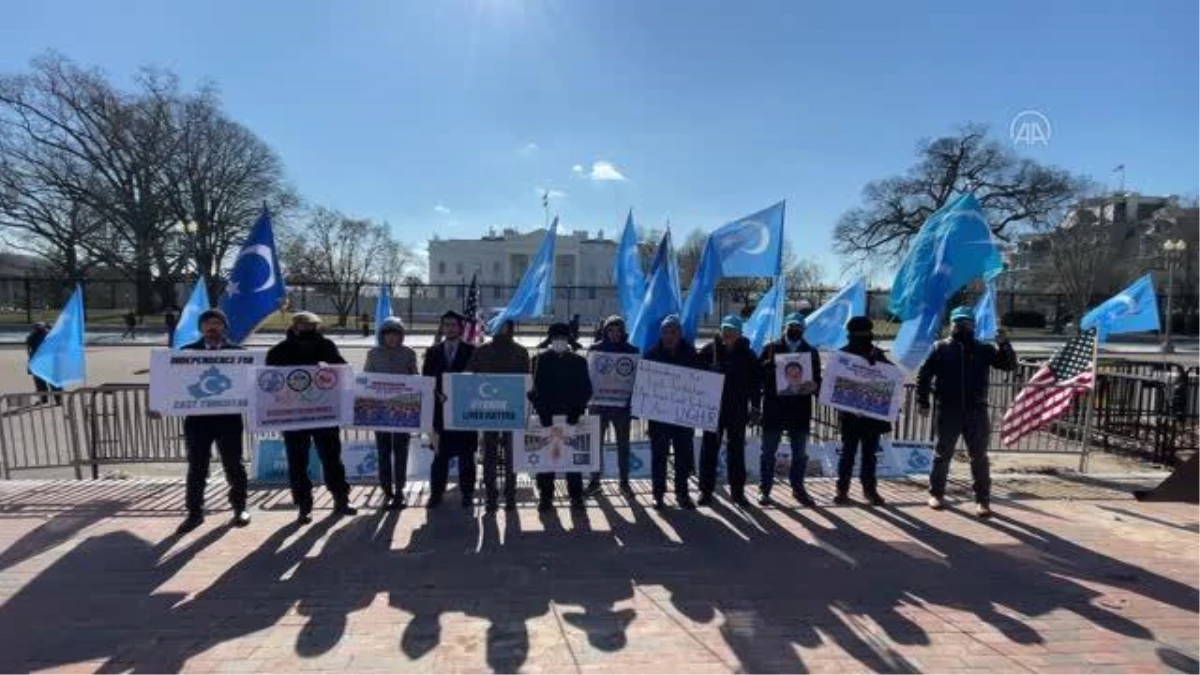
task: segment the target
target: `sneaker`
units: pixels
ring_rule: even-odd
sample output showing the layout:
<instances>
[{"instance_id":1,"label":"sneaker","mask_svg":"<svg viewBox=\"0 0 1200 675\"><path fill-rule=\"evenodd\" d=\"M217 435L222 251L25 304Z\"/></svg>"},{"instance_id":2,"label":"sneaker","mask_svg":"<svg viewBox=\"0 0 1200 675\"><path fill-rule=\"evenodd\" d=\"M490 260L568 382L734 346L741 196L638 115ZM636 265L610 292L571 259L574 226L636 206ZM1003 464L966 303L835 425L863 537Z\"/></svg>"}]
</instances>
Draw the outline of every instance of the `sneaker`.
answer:
<instances>
[{"instance_id":1,"label":"sneaker","mask_svg":"<svg viewBox=\"0 0 1200 675\"><path fill-rule=\"evenodd\" d=\"M306 525L312 523L313 521L312 515L310 510L300 510L297 517L297 523L302 525Z\"/></svg>"},{"instance_id":2,"label":"sneaker","mask_svg":"<svg viewBox=\"0 0 1200 675\"><path fill-rule=\"evenodd\" d=\"M594 497L602 494L603 488L599 479L592 479L585 488L585 495L587 496Z\"/></svg>"},{"instance_id":3,"label":"sneaker","mask_svg":"<svg viewBox=\"0 0 1200 675\"><path fill-rule=\"evenodd\" d=\"M176 529L176 534L182 535L190 532L196 529L202 525L204 521L204 515L196 513L190 513L185 519Z\"/></svg>"},{"instance_id":4,"label":"sneaker","mask_svg":"<svg viewBox=\"0 0 1200 675\"><path fill-rule=\"evenodd\" d=\"M943 498L935 496L930 496L927 502L927 504L931 509L936 510L940 510L944 509L945 505Z\"/></svg>"},{"instance_id":5,"label":"sneaker","mask_svg":"<svg viewBox=\"0 0 1200 675\"><path fill-rule=\"evenodd\" d=\"M553 511L555 507L552 500L540 499L538 506L538 511L544 513Z\"/></svg>"},{"instance_id":6,"label":"sneaker","mask_svg":"<svg viewBox=\"0 0 1200 675\"><path fill-rule=\"evenodd\" d=\"M713 505L714 499L711 493L702 493L699 499L696 503L699 506L705 506L705 507Z\"/></svg>"},{"instance_id":7,"label":"sneaker","mask_svg":"<svg viewBox=\"0 0 1200 675\"><path fill-rule=\"evenodd\" d=\"M518 508L515 499L510 499L505 501L505 507L504 507L506 511L514 511Z\"/></svg>"},{"instance_id":8,"label":"sneaker","mask_svg":"<svg viewBox=\"0 0 1200 675\"><path fill-rule=\"evenodd\" d=\"M851 499L847 493L840 492L836 494L832 502L836 505L848 505L853 503Z\"/></svg>"},{"instance_id":9,"label":"sneaker","mask_svg":"<svg viewBox=\"0 0 1200 675\"><path fill-rule=\"evenodd\" d=\"M688 495L681 495L683 496L678 496L676 500L679 507L686 510L694 510L697 505Z\"/></svg>"},{"instance_id":10,"label":"sneaker","mask_svg":"<svg viewBox=\"0 0 1200 675\"><path fill-rule=\"evenodd\" d=\"M654 496L654 508L661 511L666 509L666 505L663 496Z\"/></svg>"},{"instance_id":11,"label":"sneaker","mask_svg":"<svg viewBox=\"0 0 1200 675\"><path fill-rule=\"evenodd\" d=\"M980 502L976 504L976 513L977 517L982 518L990 518L992 515L992 511L987 503Z\"/></svg>"},{"instance_id":12,"label":"sneaker","mask_svg":"<svg viewBox=\"0 0 1200 675\"><path fill-rule=\"evenodd\" d=\"M759 495L758 501L758 505L762 507L766 507L772 505L773 501L769 493L765 491L761 491Z\"/></svg>"},{"instance_id":13,"label":"sneaker","mask_svg":"<svg viewBox=\"0 0 1200 675\"><path fill-rule=\"evenodd\" d=\"M872 506L883 506L887 503L878 492L873 491L865 495L868 504Z\"/></svg>"},{"instance_id":14,"label":"sneaker","mask_svg":"<svg viewBox=\"0 0 1200 675\"><path fill-rule=\"evenodd\" d=\"M231 523L233 527L245 527L249 525L251 521L250 515L244 510L235 510Z\"/></svg>"},{"instance_id":15,"label":"sneaker","mask_svg":"<svg viewBox=\"0 0 1200 675\"><path fill-rule=\"evenodd\" d=\"M628 480L621 480L619 484L619 488L622 493L629 495L633 494L633 490Z\"/></svg>"},{"instance_id":16,"label":"sneaker","mask_svg":"<svg viewBox=\"0 0 1200 675\"><path fill-rule=\"evenodd\" d=\"M815 502L804 489L793 489L792 494L794 498L800 505L811 508L815 506Z\"/></svg>"},{"instance_id":17,"label":"sneaker","mask_svg":"<svg viewBox=\"0 0 1200 675\"><path fill-rule=\"evenodd\" d=\"M406 498L401 493L391 498L388 504L388 510L400 510L405 508L408 506Z\"/></svg>"},{"instance_id":18,"label":"sneaker","mask_svg":"<svg viewBox=\"0 0 1200 675\"><path fill-rule=\"evenodd\" d=\"M426 509L432 509L436 508L441 505L442 499L442 495L431 495L428 499L426 505Z\"/></svg>"},{"instance_id":19,"label":"sneaker","mask_svg":"<svg viewBox=\"0 0 1200 675\"><path fill-rule=\"evenodd\" d=\"M732 501L735 505L743 508L747 508L751 506L750 502L746 498L745 496L740 494L732 497Z\"/></svg>"},{"instance_id":20,"label":"sneaker","mask_svg":"<svg viewBox=\"0 0 1200 675\"><path fill-rule=\"evenodd\" d=\"M348 504L342 504L334 507L333 511L336 515L343 516L356 516L358 513L358 509Z\"/></svg>"},{"instance_id":21,"label":"sneaker","mask_svg":"<svg viewBox=\"0 0 1200 675\"><path fill-rule=\"evenodd\" d=\"M586 510L586 506L584 501L582 497L580 498L570 498L570 509L579 511Z\"/></svg>"}]
</instances>

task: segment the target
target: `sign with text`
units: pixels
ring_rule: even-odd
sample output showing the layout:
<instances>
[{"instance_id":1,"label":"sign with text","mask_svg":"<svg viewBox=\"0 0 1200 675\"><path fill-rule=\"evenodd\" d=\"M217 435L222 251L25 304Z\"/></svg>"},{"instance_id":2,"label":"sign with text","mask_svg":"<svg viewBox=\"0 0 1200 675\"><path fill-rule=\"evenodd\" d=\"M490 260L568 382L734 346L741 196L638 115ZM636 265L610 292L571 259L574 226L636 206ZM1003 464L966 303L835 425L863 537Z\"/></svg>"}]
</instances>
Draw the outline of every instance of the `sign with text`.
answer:
<instances>
[{"instance_id":1,"label":"sign with text","mask_svg":"<svg viewBox=\"0 0 1200 675\"><path fill-rule=\"evenodd\" d=\"M870 364L865 358L843 352L831 352L818 397L821 403L842 411L889 422L895 420L899 413L906 376L904 372L894 365L883 363Z\"/></svg>"},{"instance_id":2,"label":"sign with text","mask_svg":"<svg viewBox=\"0 0 1200 675\"><path fill-rule=\"evenodd\" d=\"M530 376L519 374L474 374L455 373L444 375L444 416L446 430L522 430L526 428L528 411L526 395L530 385Z\"/></svg>"},{"instance_id":3,"label":"sign with text","mask_svg":"<svg viewBox=\"0 0 1200 675\"><path fill-rule=\"evenodd\" d=\"M716 432L718 426L722 390L724 379L724 374L643 360L638 365L632 397L632 414L639 418Z\"/></svg>"},{"instance_id":4,"label":"sign with text","mask_svg":"<svg viewBox=\"0 0 1200 675\"><path fill-rule=\"evenodd\" d=\"M774 358L775 368L776 390L779 396L795 396L807 393L802 390L804 385L813 381L813 352L795 352L791 353L777 354Z\"/></svg>"},{"instance_id":5,"label":"sign with text","mask_svg":"<svg viewBox=\"0 0 1200 675\"><path fill-rule=\"evenodd\" d=\"M928 473L932 467L933 443L902 441L892 441L890 437L886 436L880 439L880 445L876 455L876 477L881 478L896 478L912 474L923 475ZM841 456L842 445L840 441L834 440L818 445L817 452L821 459L823 474L828 477L836 477ZM857 477L861 475L861 446L856 454L852 476Z\"/></svg>"},{"instance_id":6,"label":"sign with text","mask_svg":"<svg viewBox=\"0 0 1200 675\"><path fill-rule=\"evenodd\" d=\"M552 472L557 473L598 471L600 463L599 457L601 450L599 420L596 416L583 416L575 426L567 425L565 417L557 416L550 427L542 427L537 418L531 419L525 431L514 434L513 445L513 467L515 472L534 473Z\"/></svg>"},{"instance_id":7,"label":"sign with text","mask_svg":"<svg viewBox=\"0 0 1200 675\"><path fill-rule=\"evenodd\" d=\"M342 426L350 422L350 400L353 382L352 371L348 365L332 366L301 366L259 367L252 370L252 386L247 417L250 430L255 433Z\"/></svg>"},{"instance_id":8,"label":"sign with text","mask_svg":"<svg viewBox=\"0 0 1200 675\"><path fill-rule=\"evenodd\" d=\"M589 352L588 357L589 371L593 392L590 405L594 407L603 407L624 408L629 406L634 385L639 358L637 354L602 352Z\"/></svg>"},{"instance_id":9,"label":"sign with text","mask_svg":"<svg viewBox=\"0 0 1200 675\"><path fill-rule=\"evenodd\" d=\"M353 410L353 426L364 429L394 432L415 432L432 429L435 379L428 377L409 375L374 373L358 373L354 379Z\"/></svg>"},{"instance_id":10,"label":"sign with text","mask_svg":"<svg viewBox=\"0 0 1200 675\"><path fill-rule=\"evenodd\" d=\"M149 406L151 410L167 416L193 416L244 413L248 406L248 392L251 368L262 365L265 359L264 351L218 350L209 351L157 349L151 352L150 371Z\"/></svg>"}]
</instances>

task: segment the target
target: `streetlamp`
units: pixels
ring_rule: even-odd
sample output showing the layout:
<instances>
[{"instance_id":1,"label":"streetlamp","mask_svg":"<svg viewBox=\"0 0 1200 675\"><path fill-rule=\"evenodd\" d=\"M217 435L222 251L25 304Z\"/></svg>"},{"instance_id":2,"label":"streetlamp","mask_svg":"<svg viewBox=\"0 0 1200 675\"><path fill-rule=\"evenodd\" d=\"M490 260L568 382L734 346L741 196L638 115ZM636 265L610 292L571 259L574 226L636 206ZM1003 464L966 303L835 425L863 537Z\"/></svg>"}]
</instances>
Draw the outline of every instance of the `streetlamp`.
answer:
<instances>
[{"instance_id":1,"label":"streetlamp","mask_svg":"<svg viewBox=\"0 0 1200 675\"><path fill-rule=\"evenodd\" d=\"M1187 243L1183 239L1173 240L1168 239L1162 246L1168 269L1168 290L1166 310L1166 327L1164 341L1160 349L1164 353L1173 353L1175 349L1172 339L1173 310L1172 308L1174 273L1178 261L1183 259L1187 248Z\"/></svg>"}]
</instances>

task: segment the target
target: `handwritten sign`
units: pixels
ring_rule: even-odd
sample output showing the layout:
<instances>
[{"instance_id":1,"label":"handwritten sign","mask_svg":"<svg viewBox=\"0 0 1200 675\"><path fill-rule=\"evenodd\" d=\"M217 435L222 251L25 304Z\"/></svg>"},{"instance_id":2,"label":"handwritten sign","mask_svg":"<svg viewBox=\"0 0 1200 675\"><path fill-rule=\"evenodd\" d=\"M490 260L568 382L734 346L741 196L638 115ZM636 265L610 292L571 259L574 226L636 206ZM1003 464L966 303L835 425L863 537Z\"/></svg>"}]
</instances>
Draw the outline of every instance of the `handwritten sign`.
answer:
<instances>
[{"instance_id":1,"label":"handwritten sign","mask_svg":"<svg viewBox=\"0 0 1200 675\"><path fill-rule=\"evenodd\" d=\"M632 396L632 413L639 418L688 427L714 431L718 428L722 390L724 379L724 374L643 360L639 363Z\"/></svg>"},{"instance_id":2,"label":"handwritten sign","mask_svg":"<svg viewBox=\"0 0 1200 675\"><path fill-rule=\"evenodd\" d=\"M252 369L253 382L247 418L251 431L256 433L314 428L337 427L348 423L353 378L350 366L300 366L260 367Z\"/></svg>"},{"instance_id":3,"label":"handwritten sign","mask_svg":"<svg viewBox=\"0 0 1200 675\"><path fill-rule=\"evenodd\" d=\"M795 396L802 395L801 386L812 381L813 369L813 352L795 352L774 355L776 390L779 396Z\"/></svg>"},{"instance_id":4,"label":"handwritten sign","mask_svg":"<svg viewBox=\"0 0 1200 675\"><path fill-rule=\"evenodd\" d=\"M156 349L151 354L149 400L149 409L168 416L193 416L243 413L249 405L248 396L250 369L265 362L265 351L219 350L209 351Z\"/></svg>"},{"instance_id":5,"label":"handwritten sign","mask_svg":"<svg viewBox=\"0 0 1200 675\"><path fill-rule=\"evenodd\" d=\"M533 473L554 472L591 472L599 469L599 455L601 451L599 418L594 416L583 416L575 426L567 425L565 417L557 416L550 427L543 427L536 418L531 419L525 431L514 433L513 446L513 466L515 472Z\"/></svg>"},{"instance_id":6,"label":"handwritten sign","mask_svg":"<svg viewBox=\"0 0 1200 675\"><path fill-rule=\"evenodd\" d=\"M884 363L871 364L864 358L844 352L832 352L829 360L819 395L820 402L836 409L862 416L887 421L894 421L899 413L903 392L905 373L895 366Z\"/></svg>"},{"instance_id":7,"label":"handwritten sign","mask_svg":"<svg viewBox=\"0 0 1200 675\"><path fill-rule=\"evenodd\" d=\"M359 373L354 379L353 426L364 429L393 432L413 432L432 429L434 388L434 378L411 375L372 373Z\"/></svg>"},{"instance_id":8,"label":"handwritten sign","mask_svg":"<svg viewBox=\"0 0 1200 675\"><path fill-rule=\"evenodd\" d=\"M589 371L593 392L590 405L594 407L603 407L624 408L629 405L635 381L639 358L637 354L602 352L589 352L588 357Z\"/></svg>"}]
</instances>

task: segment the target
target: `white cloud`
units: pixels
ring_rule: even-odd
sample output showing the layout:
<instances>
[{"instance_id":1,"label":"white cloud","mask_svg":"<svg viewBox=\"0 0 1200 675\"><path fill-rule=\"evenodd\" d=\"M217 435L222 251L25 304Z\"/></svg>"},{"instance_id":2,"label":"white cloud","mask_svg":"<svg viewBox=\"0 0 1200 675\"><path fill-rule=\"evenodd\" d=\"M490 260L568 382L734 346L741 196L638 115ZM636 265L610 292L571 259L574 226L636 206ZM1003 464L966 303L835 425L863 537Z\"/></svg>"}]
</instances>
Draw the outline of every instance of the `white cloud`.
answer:
<instances>
[{"instance_id":1,"label":"white cloud","mask_svg":"<svg viewBox=\"0 0 1200 675\"><path fill-rule=\"evenodd\" d=\"M627 179L611 162L600 160L594 162L591 170L588 176L591 180L600 181L623 181Z\"/></svg>"},{"instance_id":2,"label":"white cloud","mask_svg":"<svg viewBox=\"0 0 1200 675\"><path fill-rule=\"evenodd\" d=\"M540 149L539 145L535 142L531 142L533 141L527 143L520 148L519 153L527 156L536 153Z\"/></svg>"},{"instance_id":3,"label":"white cloud","mask_svg":"<svg viewBox=\"0 0 1200 675\"><path fill-rule=\"evenodd\" d=\"M535 188L535 192L539 197L545 194L552 199L560 199L565 198L569 195L564 191L553 189L549 189L541 187Z\"/></svg>"},{"instance_id":4,"label":"white cloud","mask_svg":"<svg viewBox=\"0 0 1200 675\"><path fill-rule=\"evenodd\" d=\"M585 170L583 166L579 164L577 164L572 167L572 172L578 175L583 175Z\"/></svg>"},{"instance_id":5,"label":"white cloud","mask_svg":"<svg viewBox=\"0 0 1200 675\"><path fill-rule=\"evenodd\" d=\"M450 209L443 205L439 203L432 209L437 213L445 215L451 213Z\"/></svg>"}]
</instances>

